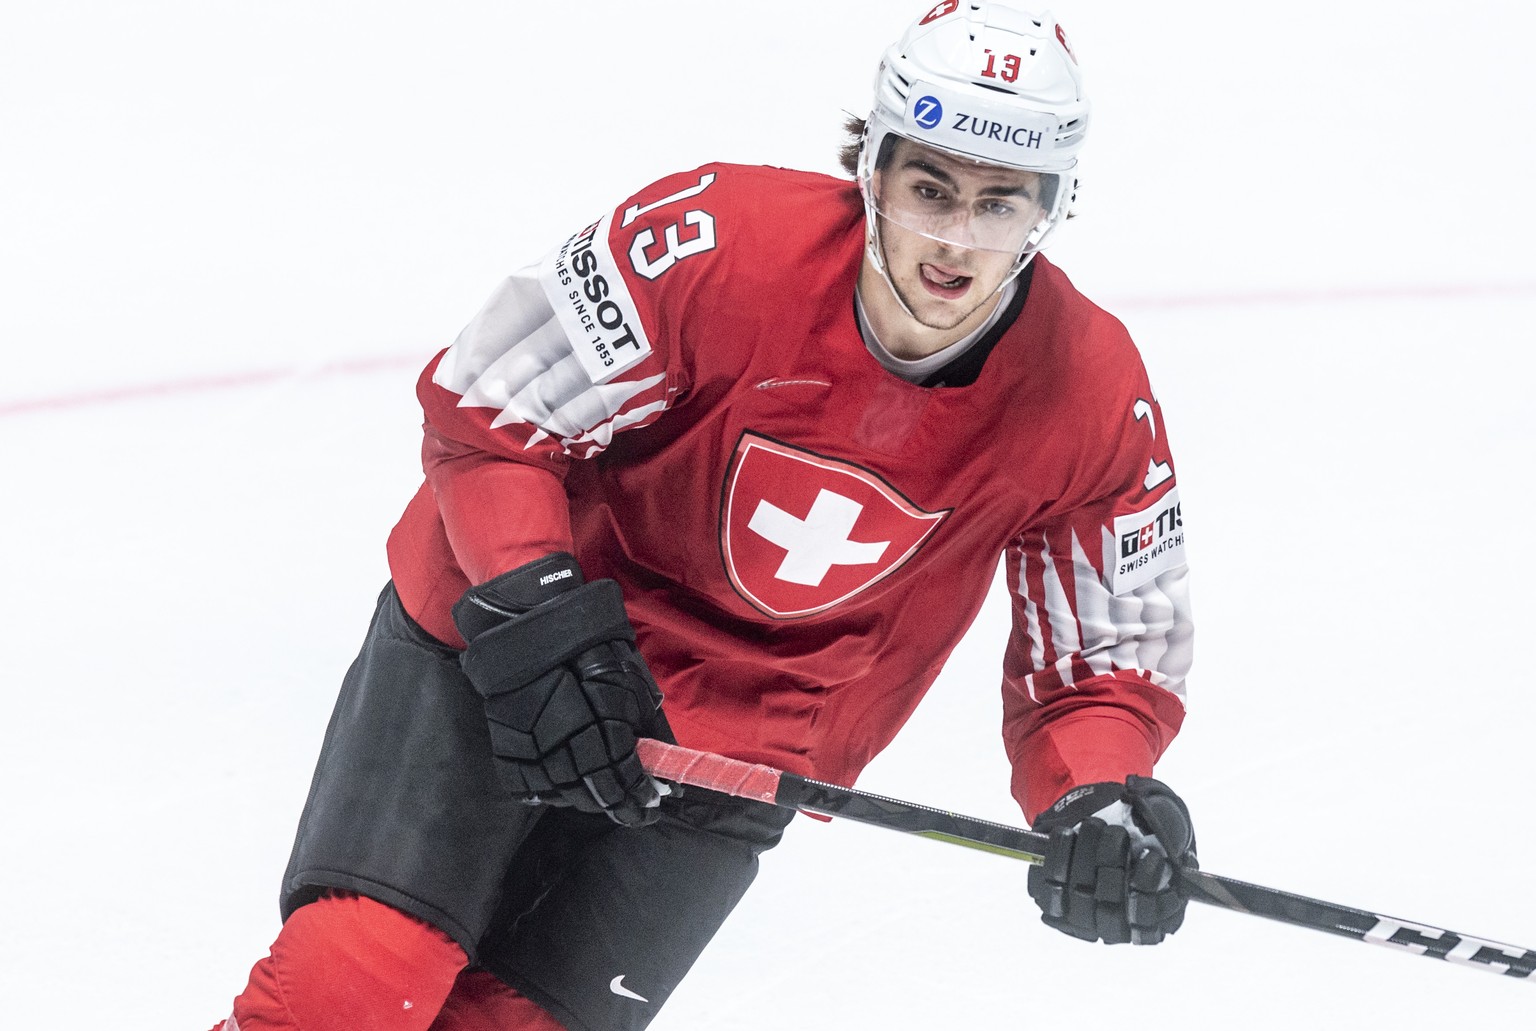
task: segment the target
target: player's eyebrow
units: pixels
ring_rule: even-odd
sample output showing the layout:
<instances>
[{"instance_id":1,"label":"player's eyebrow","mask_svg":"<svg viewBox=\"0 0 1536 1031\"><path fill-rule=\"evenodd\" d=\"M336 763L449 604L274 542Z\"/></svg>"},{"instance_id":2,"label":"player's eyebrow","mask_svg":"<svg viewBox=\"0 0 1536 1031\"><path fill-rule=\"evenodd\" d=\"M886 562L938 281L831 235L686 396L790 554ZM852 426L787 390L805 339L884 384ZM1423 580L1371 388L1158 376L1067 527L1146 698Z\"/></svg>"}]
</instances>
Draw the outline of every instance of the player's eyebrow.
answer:
<instances>
[{"instance_id":1,"label":"player's eyebrow","mask_svg":"<svg viewBox=\"0 0 1536 1031\"><path fill-rule=\"evenodd\" d=\"M943 168L921 157L914 156L907 159L903 167L921 171L938 180L944 185L952 190L957 190L959 185L957 180ZM994 197L1022 196L1031 199L1033 195L1029 187L1023 184L1015 185L990 185L982 187L978 192L981 196Z\"/></svg>"}]
</instances>

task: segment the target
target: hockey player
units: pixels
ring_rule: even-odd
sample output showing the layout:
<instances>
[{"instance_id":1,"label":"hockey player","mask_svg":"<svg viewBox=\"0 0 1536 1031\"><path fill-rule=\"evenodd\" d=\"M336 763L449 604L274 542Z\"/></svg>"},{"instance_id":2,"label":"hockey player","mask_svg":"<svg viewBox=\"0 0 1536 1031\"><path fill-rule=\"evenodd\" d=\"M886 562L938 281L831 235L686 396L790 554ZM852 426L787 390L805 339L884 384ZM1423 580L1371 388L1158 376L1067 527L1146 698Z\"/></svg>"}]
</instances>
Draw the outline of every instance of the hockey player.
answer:
<instances>
[{"instance_id":1,"label":"hockey player","mask_svg":"<svg viewBox=\"0 0 1536 1031\"><path fill-rule=\"evenodd\" d=\"M1186 807L1149 774L1181 723L1190 645L1181 513L1160 409L1124 327L1085 299L1038 251L1068 212L1089 114L1075 57L1060 26L1003 4L947 0L923 14L882 59L873 107L843 155L851 180L770 168L711 165L650 184L499 288L456 341L422 373L425 482L388 540L392 575L331 719L280 896L285 923L223 1028L607 1031L647 1026L740 897L790 817L779 809L653 782L636 760L635 739L646 735L847 784L904 724L977 611L1002 557L1015 617L1002 671L1003 735L1023 813L1052 835L1048 858L1026 883L1048 924L1086 940L1151 943L1178 928L1185 910L1171 868L1195 859Z\"/></svg>"}]
</instances>

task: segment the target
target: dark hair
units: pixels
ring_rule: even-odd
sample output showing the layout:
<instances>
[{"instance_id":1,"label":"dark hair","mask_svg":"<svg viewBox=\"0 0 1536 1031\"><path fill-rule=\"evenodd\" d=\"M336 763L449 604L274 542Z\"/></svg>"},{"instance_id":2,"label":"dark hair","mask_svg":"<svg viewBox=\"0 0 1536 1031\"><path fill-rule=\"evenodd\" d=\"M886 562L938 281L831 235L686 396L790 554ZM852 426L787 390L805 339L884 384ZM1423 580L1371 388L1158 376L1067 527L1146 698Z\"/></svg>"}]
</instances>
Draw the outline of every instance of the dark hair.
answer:
<instances>
[{"instance_id":1,"label":"dark hair","mask_svg":"<svg viewBox=\"0 0 1536 1031\"><path fill-rule=\"evenodd\" d=\"M866 127L866 120L856 115L848 114L843 123L845 138L838 151L840 165L850 178L857 177L859 155Z\"/></svg>"}]
</instances>

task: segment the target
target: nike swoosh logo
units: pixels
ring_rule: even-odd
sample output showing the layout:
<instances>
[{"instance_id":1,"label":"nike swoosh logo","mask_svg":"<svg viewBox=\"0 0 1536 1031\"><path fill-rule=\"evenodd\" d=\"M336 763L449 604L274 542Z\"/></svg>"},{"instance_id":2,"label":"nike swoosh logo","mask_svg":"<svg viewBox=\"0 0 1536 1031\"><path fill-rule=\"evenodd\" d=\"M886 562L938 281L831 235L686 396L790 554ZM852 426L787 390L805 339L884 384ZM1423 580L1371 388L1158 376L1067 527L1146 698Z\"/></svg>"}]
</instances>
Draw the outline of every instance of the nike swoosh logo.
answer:
<instances>
[{"instance_id":1,"label":"nike swoosh logo","mask_svg":"<svg viewBox=\"0 0 1536 1031\"><path fill-rule=\"evenodd\" d=\"M620 974L611 980L609 986L611 992L617 995L638 1001L648 1003L649 1000L625 987L622 983L625 975Z\"/></svg>"}]
</instances>

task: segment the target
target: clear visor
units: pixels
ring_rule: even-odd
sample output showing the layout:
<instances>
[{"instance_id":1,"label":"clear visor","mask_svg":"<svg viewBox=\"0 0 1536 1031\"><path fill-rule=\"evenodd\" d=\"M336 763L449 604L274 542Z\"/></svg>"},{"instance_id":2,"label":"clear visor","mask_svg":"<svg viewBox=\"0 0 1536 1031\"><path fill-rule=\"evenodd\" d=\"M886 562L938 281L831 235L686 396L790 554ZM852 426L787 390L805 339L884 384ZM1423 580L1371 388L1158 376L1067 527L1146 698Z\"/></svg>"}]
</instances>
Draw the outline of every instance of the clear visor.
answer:
<instances>
[{"instance_id":1,"label":"clear visor","mask_svg":"<svg viewBox=\"0 0 1536 1031\"><path fill-rule=\"evenodd\" d=\"M860 184L866 199L882 219L929 238L954 246L1022 255L1036 251L1059 218L1071 185L1063 180L1072 173L1037 171L984 161L912 140L889 130L870 143L879 149L877 158L860 169Z\"/></svg>"}]
</instances>

